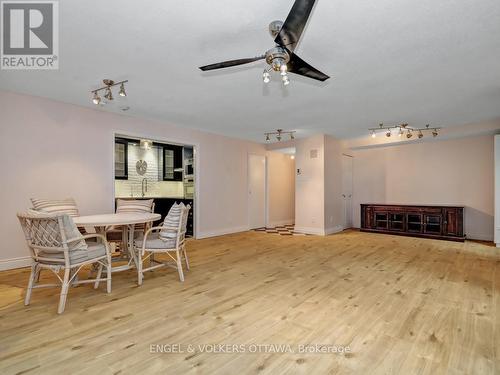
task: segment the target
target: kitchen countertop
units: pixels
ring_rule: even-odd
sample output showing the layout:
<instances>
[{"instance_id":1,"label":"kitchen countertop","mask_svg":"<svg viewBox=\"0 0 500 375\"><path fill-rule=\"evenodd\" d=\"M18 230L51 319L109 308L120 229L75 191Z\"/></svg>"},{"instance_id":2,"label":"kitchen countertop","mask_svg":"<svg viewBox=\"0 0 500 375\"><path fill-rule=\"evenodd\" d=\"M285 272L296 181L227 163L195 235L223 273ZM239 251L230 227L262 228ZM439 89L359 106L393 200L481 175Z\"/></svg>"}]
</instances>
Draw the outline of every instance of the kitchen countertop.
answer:
<instances>
[{"instance_id":1,"label":"kitchen countertop","mask_svg":"<svg viewBox=\"0 0 500 375\"><path fill-rule=\"evenodd\" d=\"M127 195L129 196L115 196L115 199L187 199L183 196L143 196L133 196Z\"/></svg>"}]
</instances>

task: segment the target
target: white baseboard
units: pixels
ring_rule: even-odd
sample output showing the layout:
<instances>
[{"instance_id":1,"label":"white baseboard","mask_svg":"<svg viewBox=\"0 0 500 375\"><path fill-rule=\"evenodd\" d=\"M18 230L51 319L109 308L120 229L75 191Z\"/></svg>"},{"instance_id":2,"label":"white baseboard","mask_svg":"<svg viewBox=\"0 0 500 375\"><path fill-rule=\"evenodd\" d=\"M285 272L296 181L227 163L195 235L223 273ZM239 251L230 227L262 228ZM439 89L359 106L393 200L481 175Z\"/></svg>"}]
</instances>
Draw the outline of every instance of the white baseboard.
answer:
<instances>
[{"instance_id":1,"label":"white baseboard","mask_svg":"<svg viewBox=\"0 0 500 375\"><path fill-rule=\"evenodd\" d=\"M269 228L273 228L279 226L290 225L294 223L294 219L292 217L292 219L276 221L271 222L267 224L268 229Z\"/></svg>"},{"instance_id":2,"label":"white baseboard","mask_svg":"<svg viewBox=\"0 0 500 375\"><path fill-rule=\"evenodd\" d=\"M471 233L466 233L466 238L469 239L474 240L489 241L493 241L493 235L491 234L472 233Z\"/></svg>"},{"instance_id":3,"label":"white baseboard","mask_svg":"<svg viewBox=\"0 0 500 375\"><path fill-rule=\"evenodd\" d=\"M298 233L308 234L317 235L324 235L324 231L322 229L318 228L303 227L299 227L295 226L294 231Z\"/></svg>"},{"instance_id":4,"label":"white baseboard","mask_svg":"<svg viewBox=\"0 0 500 375\"><path fill-rule=\"evenodd\" d=\"M31 266L32 262L32 261L31 257L27 256L28 257L23 257L7 259L0 259L0 271L27 267Z\"/></svg>"},{"instance_id":5,"label":"white baseboard","mask_svg":"<svg viewBox=\"0 0 500 375\"><path fill-rule=\"evenodd\" d=\"M198 232L196 237L197 239L201 239L220 236L236 233L248 231L249 230L248 226L242 226L240 227L230 228L212 231L200 232Z\"/></svg>"},{"instance_id":6,"label":"white baseboard","mask_svg":"<svg viewBox=\"0 0 500 375\"><path fill-rule=\"evenodd\" d=\"M337 226L330 228L326 228L325 231L325 235L328 235L337 233L342 232L345 228L341 225L337 225Z\"/></svg>"}]
</instances>

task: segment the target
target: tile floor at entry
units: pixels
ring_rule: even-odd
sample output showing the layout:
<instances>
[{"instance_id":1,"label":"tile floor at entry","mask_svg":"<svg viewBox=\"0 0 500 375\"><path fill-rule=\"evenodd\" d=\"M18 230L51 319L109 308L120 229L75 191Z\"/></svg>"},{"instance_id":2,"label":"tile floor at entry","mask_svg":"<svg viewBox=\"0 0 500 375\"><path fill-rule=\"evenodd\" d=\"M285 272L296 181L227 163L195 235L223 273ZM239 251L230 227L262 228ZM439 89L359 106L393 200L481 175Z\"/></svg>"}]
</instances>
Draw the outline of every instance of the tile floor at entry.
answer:
<instances>
[{"instance_id":1,"label":"tile floor at entry","mask_svg":"<svg viewBox=\"0 0 500 375\"><path fill-rule=\"evenodd\" d=\"M279 226L268 228L258 228L254 230L258 232L263 232L271 234L277 234L285 236L304 236L307 234L295 232L295 225L293 224L289 224L287 225Z\"/></svg>"}]
</instances>

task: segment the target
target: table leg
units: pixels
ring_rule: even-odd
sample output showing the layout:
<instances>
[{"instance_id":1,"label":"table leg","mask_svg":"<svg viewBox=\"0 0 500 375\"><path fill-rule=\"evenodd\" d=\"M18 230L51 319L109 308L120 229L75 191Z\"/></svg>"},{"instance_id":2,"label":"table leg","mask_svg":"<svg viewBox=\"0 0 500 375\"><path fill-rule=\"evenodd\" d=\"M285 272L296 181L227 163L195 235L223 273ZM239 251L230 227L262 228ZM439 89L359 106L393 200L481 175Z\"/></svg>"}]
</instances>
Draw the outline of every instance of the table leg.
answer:
<instances>
[{"instance_id":1,"label":"table leg","mask_svg":"<svg viewBox=\"0 0 500 375\"><path fill-rule=\"evenodd\" d=\"M132 224L127 226L128 230L128 243L127 247L128 253L136 268L138 267L138 262L135 251L134 237L135 233L135 224ZM131 266L131 263L129 259L129 266Z\"/></svg>"}]
</instances>

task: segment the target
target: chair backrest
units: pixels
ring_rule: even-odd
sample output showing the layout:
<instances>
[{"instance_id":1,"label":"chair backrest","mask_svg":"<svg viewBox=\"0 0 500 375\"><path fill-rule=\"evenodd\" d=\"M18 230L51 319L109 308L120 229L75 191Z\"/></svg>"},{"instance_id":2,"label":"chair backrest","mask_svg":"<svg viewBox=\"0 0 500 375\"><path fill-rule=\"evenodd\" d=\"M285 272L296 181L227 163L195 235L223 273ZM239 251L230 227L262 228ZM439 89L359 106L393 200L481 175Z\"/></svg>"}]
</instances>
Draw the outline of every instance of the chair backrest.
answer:
<instances>
[{"instance_id":1,"label":"chair backrest","mask_svg":"<svg viewBox=\"0 0 500 375\"><path fill-rule=\"evenodd\" d=\"M74 199L70 198L57 200L37 199L32 198L31 201L35 210L48 213L57 213L66 214L71 217L76 217L80 216L78 208Z\"/></svg>"},{"instance_id":2,"label":"chair backrest","mask_svg":"<svg viewBox=\"0 0 500 375\"><path fill-rule=\"evenodd\" d=\"M179 221L179 227L177 237L177 246L181 246L184 242L187 230L187 221L189 216L189 212L192 206L188 205L182 208L181 213L181 217Z\"/></svg>"},{"instance_id":3,"label":"chair backrest","mask_svg":"<svg viewBox=\"0 0 500 375\"><path fill-rule=\"evenodd\" d=\"M25 214L16 214L19 220L25 236L32 258L42 263L47 262L54 263L69 264L69 258L67 240L63 224L63 218L64 214L57 214L44 217L33 215L27 213ZM65 255L62 258L61 253Z\"/></svg>"},{"instance_id":4,"label":"chair backrest","mask_svg":"<svg viewBox=\"0 0 500 375\"><path fill-rule=\"evenodd\" d=\"M150 213L154 212L154 199L140 200L117 199L117 204L116 213Z\"/></svg>"}]
</instances>

